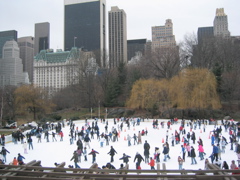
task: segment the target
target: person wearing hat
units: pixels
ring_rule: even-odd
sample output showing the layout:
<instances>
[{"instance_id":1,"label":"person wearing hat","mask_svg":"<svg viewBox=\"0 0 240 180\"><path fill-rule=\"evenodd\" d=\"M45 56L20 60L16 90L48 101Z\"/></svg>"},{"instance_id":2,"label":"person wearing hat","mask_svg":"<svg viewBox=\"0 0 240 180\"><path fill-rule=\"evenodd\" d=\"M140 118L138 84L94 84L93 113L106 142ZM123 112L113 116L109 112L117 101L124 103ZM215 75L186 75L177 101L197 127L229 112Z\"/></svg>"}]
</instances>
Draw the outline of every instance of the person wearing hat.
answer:
<instances>
[{"instance_id":1,"label":"person wearing hat","mask_svg":"<svg viewBox=\"0 0 240 180\"><path fill-rule=\"evenodd\" d=\"M24 164L23 159L25 159L19 152L18 154L18 158L17 156L18 163L19 165L23 165Z\"/></svg>"}]
</instances>

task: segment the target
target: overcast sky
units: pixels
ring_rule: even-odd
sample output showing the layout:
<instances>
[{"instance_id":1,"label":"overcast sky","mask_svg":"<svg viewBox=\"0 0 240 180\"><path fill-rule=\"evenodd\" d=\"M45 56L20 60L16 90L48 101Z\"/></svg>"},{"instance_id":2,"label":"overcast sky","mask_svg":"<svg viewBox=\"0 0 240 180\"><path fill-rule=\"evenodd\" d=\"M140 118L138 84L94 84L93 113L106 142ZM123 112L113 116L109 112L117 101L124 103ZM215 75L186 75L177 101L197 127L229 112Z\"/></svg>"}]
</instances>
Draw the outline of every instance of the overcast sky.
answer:
<instances>
[{"instance_id":1,"label":"overcast sky","mask_svg":"<svg viewBox=\"0 0 240 180\"><path fill-rule=\"evenodd\" d=\"M151 27L164 25L166 19L172 19L173 25L173 32L178 43L184 39L184 35L191 33L197 33L198 27L213 26L213 21L215 16L216 8L223 8L228 17L229 30L232 35L240 35L240 0L163 0L107 0L107 11L111 10L111 6L117 6L121 9L124 9L127 15L127 39L137 39L146 38L151 41ZM63 36L64 0L0 0L0 31L13 30L18 30L18 37L30 36L34 36L34 24L41 22L50 22L50 47L54 49L63 48Z\"/></svg>"}]
</instances>

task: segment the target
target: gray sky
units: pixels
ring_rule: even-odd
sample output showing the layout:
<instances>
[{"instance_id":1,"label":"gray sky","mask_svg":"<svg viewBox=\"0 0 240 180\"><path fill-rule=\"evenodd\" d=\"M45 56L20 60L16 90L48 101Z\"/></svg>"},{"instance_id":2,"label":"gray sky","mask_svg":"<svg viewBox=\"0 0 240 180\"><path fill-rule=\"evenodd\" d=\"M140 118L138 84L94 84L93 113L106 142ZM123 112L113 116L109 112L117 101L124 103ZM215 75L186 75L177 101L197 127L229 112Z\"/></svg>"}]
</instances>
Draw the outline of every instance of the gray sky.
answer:
<instances>
[{"instance_id":1,"label":"gray sky","mask_svg":"<svg viewBox=\"0 0 240 180\"><path fill-rule=\"evenodd\" d=\"M191 33L197 33L197 27L213 26L213 21L215 16L216 8L223 8L228 17L229 30L232 35L240 35L240 0L107 0L107 11L111 10L111 6L117 6L121 9L124 9L127 15L127 39L137 39L146 38L151 41L151 26L157 26L164 25L166 19L172 19L173 25L173 32L178 43L184 39L184 35ZM0 0L0 31L13 30L18 30L18 37L30 36L34 36L34 24L41 22L50 22L50 45L52 49L63 48L63 29L64 7L63 9L64 0Z\"/></svg>"}]
</instances>

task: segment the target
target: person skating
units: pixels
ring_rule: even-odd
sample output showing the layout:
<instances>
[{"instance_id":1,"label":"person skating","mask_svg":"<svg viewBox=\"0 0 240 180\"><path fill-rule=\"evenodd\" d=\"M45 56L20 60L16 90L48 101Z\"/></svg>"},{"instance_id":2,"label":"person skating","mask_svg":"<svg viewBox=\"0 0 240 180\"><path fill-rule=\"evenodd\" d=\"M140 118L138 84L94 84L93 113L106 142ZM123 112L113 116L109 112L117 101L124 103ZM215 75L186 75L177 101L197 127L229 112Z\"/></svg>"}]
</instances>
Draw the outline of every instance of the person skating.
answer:
<instances>
[{"instance_id":1,"label":"person skating","mask_svg":"<svg viewBox=\"0 0 240 180\"><path fill-rule=\"evenodd\" d=\"M218 147L216 145L212 144L213 148L212 155L213 153L213 162L216 158L216 161L218 161Z\"/></svg>"},{"instance_id":2,"label":"person skating","mask_svg":"<svg viewBox=\"0 0 240 180\"><path fill-rule=\"evenodd\" d=\"M144 161L144 158L137 152L134 159L134 163L137 159L136 166L136 168L137 170L139 165L141 168L141 162Z\"/></svg>"},{"instance_id":3,"label":"person skating","mask_svg":"<svg viewBox=\"0 0 240 180\"><path fill-rule=\"evenodd\" d=\"M29 151L31 147L33 151L33 141L31 137L32 136L29 136L28 141L29 147Z\"/></svg>"},{"instance_id":4,"label":"person skating","mask_svg":"<svg viewBox=\"0 0 240 180\"><path fill-rule=\"evenodd\" d=\"M114 162L114 155L117 154L116 150L112 147L114 146L111 146L110 151L108 153L111 157L111 158L110 162Z\"/></svg>"},{"instance_id":5,"label":"person skating","mask_svg":"<svg viewBox=\"0 0 240 180\"><path fill-rule=\"evenodd\" d=\"M162 152L164 155L164 161L168 160L167 159L168 151L168 149L165 143L163 146L163 152Z\"/></svg>"},{"instance_id":6,"label":"person skating","mask_svg":"<svg viewBox=\"0 0 240 180\"><path fill-rule=\"evenodd\" d=\"M133 137L134 141L134 145L137 144L138 144L137 139L137 137L135 133L134 133Z\"/></svg>"},{"instance_id":7,"label":"person skating","mask_svg":"<svg viewBox=\"0 0 240 180\"><path fill-rule=\"evenodd\" d=\"M158 147L155 147L154 159L156 159L156 163L159 163L160 161L160 151Z\"/></svg>"},{"instance_id":8,"label":"person skating","mask_svg":"<svg viewBox=\"0 0 240 180\"><path fill-rule=\"evenodd\" d=\"M54 132L52 132L52 139L53 143L55 139L56 142L57 140L55 136L57 134Z\"/></svg>"},{"instance_id":9,"label":"person skating","mask_svg":"<svg viewBox=\"0 0 240 180\"><path fill-rule=\"evenodd\" d=\"M166 146L168 150L167 158L170 159L171 159L169 155L170 149L168 142L166 142Z\"/></svg>"},{"instance_id":10,"label":"person skating","mask_svg":"<svg viewBox=\"0 0 240 180\"><path fill-rule=\"evenodd\" d=\"M71 157L70 161L74 160L75 166L75 168L80 168L80 166L78 164L78 155L77 151L74 151L72 158Z\"/></svg>"},{"instance_id":11,"label":"person skating","mask_svg":"<svg viewBox=\"0 0 240 180\"><path fill-rule=\"evenodd\" d=\"M20 165L24 165L23 159L25 159L25 157L24 157L19 153L18 152L18 157L17 158L19 166Z\"/></svg>"},{"instance_id":12,"label":"person skating","mask_svg":"<svg viewBox=\"0 0 240 180\"><path fill-rule=\"evenodd\" d=\"M91 140L88 135L89 134L87 134L84 139L85 145L86 148L88 146L90 150L90 144Z\"/></svg>"},{"instance_id":13,"label":"person skating","mask_svg":"<svg viewBox=\"0 0 240 180\"><path fill-rule=\"evenodd\" d=\"M79 138L76 143L78 147L78 149L84 150L83 149L83 144L80 138Z\"/></svg>"},{"instance_id":14,"label":"person skating","mask_svg":"<svg viewBox=\"0 0 240 180\"><path fill-rule=\"evenodd\" d=\"M92 150L89 154L90 155L92 155L92 163L96 162L96 154L100 154L98 152L93 149Z\"/></svg>"},{"instance_id":15,"label":"person skating","mask_svg":"<svg viewBox=\"0 0 240 180\"><path fill-rule=\"evenodd\" d=\"M150 147L149 142L148 144L147 139L144 144L144 153L145 159L145 163L149 163L149 156L150 152L149 154Z\"/></svg>"},{"instance_id":16,"label":"person skating","mask_svg":"<svg viewBox=\"0 0 240 180\"><path fill-rule=\"evenodd\" d=\"M87 161L87 149L88 148L84 147L83 152L84 157L84 161Z\"/></svg>"},{"instance_id":17,"label":"person skating","mask_svg":"<svg viewBox=\"0 0 240 180\"><path fill-rule=\"evenodd\" d=\"M182 158L185 163L185 158L186 150L185 146L181 145L181 148Z\"/></svg>"},{"instance_id":18,"label":"person skating","mask_svg":"<svg viewBox=\"0 0 240 180\"><path fill-rule=\"evenodd\" d=\"M192 132L191 139L193 142L194 145L196 140L195 132Z\"/></svg>"},{"instance_id":19,"label":"person skating","mask_svg":"<svg viewBox=\"0 0 240 180\"><path fill-rule=\"evenodd\" d=\"M118 160L123 160L124 163L128 164L129 160L130 157L131 159L131 157L127 155L124 153L123 152L123 157L122 157Z\"/></svg>"},{"instance_id":20,"label":"person skating","mask_svg":"<svg viewBox=\"0 0 240 180\"><path fill-rule=\"evenodd\" d=\"M7 153L11 153L4 147L2 147L2 149L0 153L1 154L2 154L4 162L5 164L7 161L6 157Z\"/></svg>"},{"instance_id":21,"label":"person skating","mask_svg":"<svg viewBox=\"0 0 240 180\"><path fill-rule=\"evenodd\" d=\"M179 156L178 157L179 170L182 170L182 168L184 160Z\"/></svg>"},{"instance_id":22,"label":"person skating","mask_svg":"<svg viewBox=\"0 0 240 180\"><path fill-rule=\"evenodd\" d=\"M138 144L142 144L142 138L141 140L142 136L141 138L141 132L139 130L138 135Z\"/></svg>"},{"instance_id":23,"label":"person skating","mask_svg":"<svg viewBox=\"0 0 240 180\"><path fill-rule=\"evenodd\" d=\"M198 148L200 160L203 160L204 158L204 150L202 145L200 144L199 143Z\"/></svg>"},{"instance_id":24,"label":"person skating","mask_svg":"<svg viewBox=\"0 0 240 180\"><path fill-rule=\"evenodd\" d=\"M127 136L128 146L131 146L131 139L132 139L130 135L128 134Z\"/></svg>"},{"instance_id":25,"label":"person skating","mask_svg":"<svg viewBox=\"0 0 240 180\"><path fill-rule=\"evenodd\" d=\"M150 165L151 169L151 170L155 170L155 161L151 156L150 158L150 162L147 164Z\"/></svg>"},{"instance_id":26,"label":"person skating","mask_svg":"<svg viewBox=\"0 0 240 180\"><path fill-rule=\"evenodd\" d=\"M191 165L196 164L197 164L197 162L195 158L196 156L195 150L193 146L191 146L191 154L190 152L191 159L191 163L192 161Z\"/></svg>"},{"instance_id":27,"label":"person skating","mask_svg":"<svg viewBox=\"0 0 240 180\"><path fill-rule=\"evenodd\" d=\"M24 154L27 154L27 143L25 141L23 145L22 145L24 150Z\"/></svg>"}]
</instances>

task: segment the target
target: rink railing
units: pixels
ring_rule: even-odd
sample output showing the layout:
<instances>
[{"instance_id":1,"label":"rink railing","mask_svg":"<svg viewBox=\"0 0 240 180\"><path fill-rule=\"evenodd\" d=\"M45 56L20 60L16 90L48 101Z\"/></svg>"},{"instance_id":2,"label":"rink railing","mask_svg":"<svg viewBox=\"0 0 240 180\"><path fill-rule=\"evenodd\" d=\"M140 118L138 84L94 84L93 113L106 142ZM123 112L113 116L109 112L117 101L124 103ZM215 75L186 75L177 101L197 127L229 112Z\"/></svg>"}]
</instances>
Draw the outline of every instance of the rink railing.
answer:
<instances>
[{"instance_id":1,"label":"rink railing","mask_svg":"<svg viewBox=\"0 0 240 180\"><path fill-rule=\"evenodd\" d=\"M69 179L100 180L106 180L110 179L115 180L126 180L130 179L135 180L147 180L178 179L194 179L201 180L205 179L218 180L235 180L240 179L240 174L234 174L236 173L240 173L240 170L222 170L213 164L209 164L209 170L188 170L190 169L182 170L132 170L134 169L109 170L94 168L82 169L68 168L64 168L65 163L61 163L58 167L41 167L41 161L35 161L35 160L25 165L18 166L10 165L0 165L0 179L5 180L50 180ZM160 164L157 164L157 169L160 169ZM161 165L165 168L165 162Z\"/></svg>"}]
</instances>

